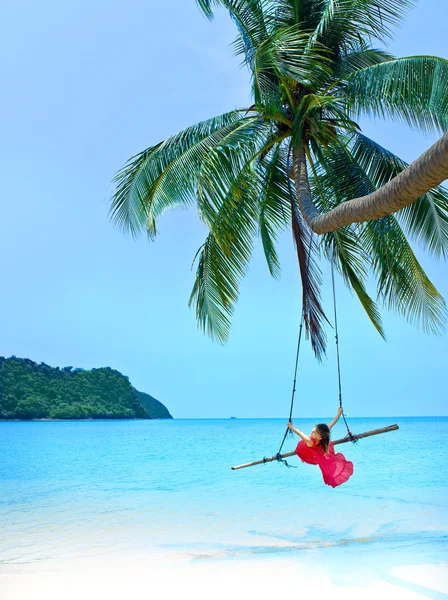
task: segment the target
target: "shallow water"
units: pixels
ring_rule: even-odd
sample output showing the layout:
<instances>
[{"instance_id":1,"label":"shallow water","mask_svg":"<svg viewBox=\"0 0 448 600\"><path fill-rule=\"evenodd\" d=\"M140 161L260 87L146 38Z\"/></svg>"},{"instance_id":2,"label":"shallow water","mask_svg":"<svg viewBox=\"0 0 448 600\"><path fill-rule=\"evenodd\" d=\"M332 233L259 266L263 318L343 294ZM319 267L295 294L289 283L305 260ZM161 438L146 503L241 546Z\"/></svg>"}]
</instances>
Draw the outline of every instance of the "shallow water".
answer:
<instances>
[{"instance_id":1,"label":"shallow water","mask_svg":"<svg viewBox=\"0 0 448 600\"><path fill-rule=\"evenodd\" d=\"M397 422L401 430L338 447L355 465L354 475L347 483L334 490L324 485L318 467L306 465L293 457L294 469L275 463L234 471L229 466L276 454L286 426L283 420L220 420L25 422L0 422L0 562L4 564L127 554L164 556L188 556L194 558L300 556L304 561L322 557L329 561L374 559L379 568L393 557L395 565L444 562L448 545L448 492L446 458L448 439L448 418L392 418L383 419L351 419L352 430L360 432ZM314 420L303 420L296 424L306 431L313 427ZM287 439L284 451L293 450L297 440ZM345 435L339 423L334 432L335 438Z\"/></svg>"}]
</instances>

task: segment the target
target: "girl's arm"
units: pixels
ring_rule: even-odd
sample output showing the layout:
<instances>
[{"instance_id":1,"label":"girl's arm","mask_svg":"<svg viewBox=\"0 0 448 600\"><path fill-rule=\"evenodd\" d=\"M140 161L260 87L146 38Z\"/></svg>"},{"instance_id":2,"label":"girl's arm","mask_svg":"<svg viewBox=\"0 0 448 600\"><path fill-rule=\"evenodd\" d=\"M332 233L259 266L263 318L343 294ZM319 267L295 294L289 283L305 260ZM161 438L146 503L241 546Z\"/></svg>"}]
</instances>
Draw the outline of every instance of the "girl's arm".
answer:
<instances>
[{"instance_id":1,"label":"girl's arm","mask_svg":"<svg viewBox=\"0 0 448 600\"><path fill-rule=\"evenodd\" d=\"M312 447L313 443L310 437L301 431L297 429L293 426L291 421L289 421L287 425L289 429L295 433L305 442L307 446Z\"/></svg>"},{"instance_id":2,"label":"girl's arm","mask_svg":"<svg viewBox=\"0 0 448 600\"><path fill-rule=\"evenodd\" d=\"M336 424L343 413L343 411L342 407L340 407L337 412L337 414L333 420L328 424L329 429L331 430L334 425Z\"/></svg>"}]
</instances>

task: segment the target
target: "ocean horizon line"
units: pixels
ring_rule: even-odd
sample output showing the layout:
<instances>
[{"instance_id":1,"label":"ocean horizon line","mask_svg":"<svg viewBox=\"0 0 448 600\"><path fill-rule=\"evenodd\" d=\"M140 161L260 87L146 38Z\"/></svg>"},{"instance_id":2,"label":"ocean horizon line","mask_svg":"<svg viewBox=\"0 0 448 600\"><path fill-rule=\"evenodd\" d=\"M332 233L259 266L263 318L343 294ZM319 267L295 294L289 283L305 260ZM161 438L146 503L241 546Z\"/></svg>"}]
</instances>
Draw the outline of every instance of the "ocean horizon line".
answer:
<instances>
[{"instance_id":1,"label":"ocean horizon line","mask_svg":"<svg viewBox=\"0 0 448 600\"><path fill-rule=\"evenodd\" d=\"M221 416L217 417L183 417L161 418L124 418L120 419L110 418L65 419L53 419L49 418L37 419L0 419L0 423L29 423L62 422L84 422L100 422L147 421L163 421L167 422L178 421L226 421L230 420L251 421L249 420L258 421L267 420L287 421L287 417L249 417L227 416ZM353 416L351 415L347 417L351 420L367 420L394 419L398 420L407 419L448 419L448 415L396 415L392 416L388 415L372 416ZM331 415L322 415L318 416L302 416L293 418L293 421L306 420L315 420L331 418Z\"/></svg>"}]
</instances>

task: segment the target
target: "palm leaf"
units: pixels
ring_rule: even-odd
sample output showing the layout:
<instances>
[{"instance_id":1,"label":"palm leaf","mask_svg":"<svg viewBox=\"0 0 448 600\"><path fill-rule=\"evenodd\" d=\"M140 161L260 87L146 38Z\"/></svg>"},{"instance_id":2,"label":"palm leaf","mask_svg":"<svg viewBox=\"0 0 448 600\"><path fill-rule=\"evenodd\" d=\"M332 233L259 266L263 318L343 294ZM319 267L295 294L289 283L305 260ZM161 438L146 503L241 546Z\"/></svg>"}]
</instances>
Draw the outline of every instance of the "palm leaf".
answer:
<instances>
[{"instance_id":1,"label":"palm leaf","mask_svg":"<svg viewBox=\"0 0 448 600\"><path fill-rule=\"evenodd\" d=\"M208 150L216 144L228 133L239 126L241 122L250 121L252 117L245 117L242 112L234 111L197 124L182 131L178 134L130 159L125 167L118 172L114 180L116 186L112 197L111 210L111 219L124 229L136 235L146 224L149 235L154 236L156 232L156 219L166 208L176 205L188 205L195 200L197 174Z\"/></svg>"},{"instance_id":2,"label":"palm leaf","mask_svg":"<svg viewBox=\"0 0 448 600\"><path fill-rule=\"evenodd\" d=\"M412 128L420 129L426 132L445 132L448 128L448 60L429 56L417 56L397 59L368 67L357 71L347 81L345 90L348 106L357 115L364 114L402 120Z\"/></svg>"},{"instance_id":3,"label":"palm leaf","mask_svg":"<svg viewBox=\"0 0 448 600\"><path fill-rule=\"evenodd\" d=\"M215 6L219 6L220 3L219 0L196 0L196 2L200 9L208 19L212 19L214 15L213 7Z\"/></svg>"},{"instance_id":4,"label":"palm leaf","mask_svg":"<svg viewBox=\"0 0 448 600\"><path fill-rule=\"evenodd\" d=\"M146 163L159 150L160 144L150 148L131 158L127 163L116 175L113 181L116 185L112 200L110 211L111 219L124 231L129 233L134 237L139 233L146 223L146 209L145 194L143 194L139 179Z\"/></svg>"},{"instance_id":5,"label":"palm leaf","mask_svg":"<svg viewBox=\"0 0 448 600\"><path fill-rule=\"evenodd\" d=\"M367 293L366 282L371 262L369 257L360 244L356 233L352 227L345 227L323 236L323 241L328 259L332 262L334 267L342 274L345 284L355 292L371 322L383 338L385 337L380 314L376 304ZM336 172L346 174L346 168L342 168L337 163L347 164L345 157L339 157L343 149L339 148L335 153L335 160L330 162L329 157L325 158L320 154L320 163L310 159L313 176L310 180L310 187L314 203L319 210L326 211L330 210L340 203L337 190L331 185L333 177L340 177L332 174L330 165L334 167Z\"/></svg>"},{"instance_id":6,"label":"palm leaf","mask_svg":"<svg viewBox=\"0 0 448 600\"><path fill-rule=\"evenodd\" d=\"M397 26L401 22L407 11L414 3L413 1L403 0L399 2L392 0L323 0L320 19L310 39L311 44L317 41L324 41L328 47L339 48L355 45L360 40L368 40L373 39L384 40L392 36L392 28Z\"/></svg>"},{"instance_id":7,"label":"palm leaf","mask_svg":"<svg viewBox=\"0 0 448 600\"><path fill-rule=\"evenodd\" d=\"M421 324L424 330L430 332L440 332L443 328L445 320L445 307L442 297L430 281L416 258L408 242L395 217L391 215L382 219L358 225L356 229L356 239L359 246L370 258L373 271L377 278L379 295L388 307L401 313L412 323ZM321 187L325 190L324 197L333 197L335 205L352 198L366 195L376 188L375 184L351 154L349 148L342 146L321 150L319 157L319 165L324 173L318 177Z\"/></svg>"},{"instance_id":8,"label":"palm leaf","mask_svg":"<svg viewBox=\"0 0 448 600\"><path fill-rule=\"evenodd\" d=\"M228 10L232 19L237 25L239 34L234 43L234 47L237 54L247 54L246 58L250 60L250 56L260 45L265 40L269 37L266 20L266 2L263 0L220 0L219 4Z\"/></svg>"},{"instance_id":9,"label":"palm leaf","mask_svg":"<svg viewBox=\"0 0 448 600\"><path fill-rule=\"evenodd\" d=\"M370 47L365 43L360 42L352 46L348 53L341 54L336 62L333 73L333 77L336 79L345 79L350 75L362 69L393 60L395 58L390 54L384 51Z\"/></svg>"},{"instance_id":10,"label":"palm leaf","mask_svg":"<svg viewBox=\"0 0 448 600\"><path fill-rule=\"evenodd\" d=\"M273 277L278 278L280 274L280 265L275 246L278 232L284 230L290 222L290 212L289 193L286 181L286 158L284 150L279 143L276 148L263 160L258 168L262 170L262 191L260 197L259 222L259 231L264 252L270 273Z\"/></svg>"},{"instance_id":11,"label":"palm leaf","mask_svg":"<svg viewBox=\"0 0 448 600\"><path fill-rule=\"evenodd\" d=\"M240 179L243 171L247 169L249 164L254 161L260 149L274 145L276 140L271 136L272 130L270 124L258 117L254 117L241 123L221 139L219 143L209 150L202 163L197 176L197 194L199 212L201 217L211 229L215 226L217 216L223 205L228 199L229 195L244 194L245 191L242 186L245 182ZM235 185L238 180L240 186L235 190Z\"/></svg>"},{"instance_id":12,"label":"palm leaf","mask_svg":"<svg viewBox=\"0 0 448 600\"><path fill-rule=\"evenodd\" d=\"M379 334L385 339L385 334L379 309L367 292L366 287L367 272L366 265L371 262L360 246L358 237L354 231L347 227L339 230L330 234L325 234L325 242L331 250L328 252L329 260L334 262L336 267L341 273L347 286L353 290L357 296L367 315Z\"/></svg>"},{"instance_id":13,"label":"palm leaf","mask_svg":"<svg viewBox=\"0 0 448 600\"><path fill-rule=\"evenodd\" d=\"M326 335L324 327L324 321L328 321L322 307L320 297L320 287L322 283L320 271L317 266L316 259L317 247L312 237L312 232L301 217L296 201L292 201L291 209L293 238L295 243L302 283L302 301L304 322L307 333L311 341L312 346L317 359L320 361L325 353L326 343Z\"/></svg>"},{"instance_id":14,"label":"palm leaf","mask_svg":"<svg viewBox=\"0 0 448 600\"><path fill-rule=\"evenodd\" d=\"M302 308L305 327L317 359L321 360L326 348L326 337L324 325L324 321L328 322L321 304L320 293L320 287L322 283L321 272L316 260L318 253L318 248L313 237L313 233L306 224L301 215L295 189L291 186L289 178L290 168L288 159L288 166L286 172L288 176L293 238L295 243L302 283Z\"/></svg>"},{"instance_id":15,"label":"palm leaf","mask_svg":"<svg viewBox=\"0 0 448 600\"><path fill-rule=\"evenodd\" d=\"M307 50L308 34L301 32L299 28L295 26L279 28L273 35L258 47L254 57L254 76L261 98L269 97L278 92L279 82L275 75L289 78L305 86L310 87L324 81L326 76L330 73L328 51L320 44L311 49Z\"/></svg>"},{"instance_id":16,"label":"palm leaf","mask_svg":"<svg viewBox=\"0 0 448 600\"><path fill-rule=\"evenodd\" d=\"M257 180L252 177L252 161L249 161L241 171L239 176L227 192L211 225L211 230L205 243L198 253L198 264L195 282L190 298L189 306L196 306L196 315L199 327L215 339L223 343L227 340L230 327L230 322L239 293L239 285L241 278L245 275L253 250L253 238L257 230L257 199L259 191Z\"/></svg>"},{"instance_id":17,"label":"palm leaf","mask_svg":"<svg viewBox=\"0 0 448 600\"><path fill-rule=\"evenodd\" d=\"M360 238L366 250L372 258L374 270L378 277L378 289L380 296L389 308L399 312L411 323L422 327L425 332L439 334L444 331L446 324L446 308L445 303L441 295L430 281L418 261L396 219L392 214L382 219L362 224Z\"/></svg>"},{"instance_id":18,"label":"palm leaf","mask_svg":"<svg viewBox=\"0 0 448 600\"><path fill-rule=\"evenodd\" d=\"M321 16L322 8L322 0L276 0L272 5L273 20L275 23L276 27L299 25L301 30L310 32L314 30L318 24Z\"/></svg>"},{"instance_id":19,"label":"palm leaf","mask_svg":"<svg viewBox=\"0 0 448 600\"><path fill-rule=\"evenodd\" d=\"M413 203L396 213L396 217L413 239L422 244L434 255L438 257L446 257L448 253L448 191L440 185L426 194ZM382 187L407 167L407 163L367 137L361 134L356 134L352 139L350 146L353 158L366 173L376 189Z\"/></svg>"},{"instance_id":20,"label":"palm leaf","mask_svg":"<svg viewBox=\"0 0 448 600\"><path fill-rule=\"evenodd\" d=\"M207 236L205 243L198 252L199 256L195 281L188 306L195 306L196 317L199 327L214 339L222 343L227 341L230 328L230 321L238 295L237 291L240 274L238 270L234 270L233 265L229 265L228 258L223 252L217 243L212 233Z\"/></svg>"}]
</instances>

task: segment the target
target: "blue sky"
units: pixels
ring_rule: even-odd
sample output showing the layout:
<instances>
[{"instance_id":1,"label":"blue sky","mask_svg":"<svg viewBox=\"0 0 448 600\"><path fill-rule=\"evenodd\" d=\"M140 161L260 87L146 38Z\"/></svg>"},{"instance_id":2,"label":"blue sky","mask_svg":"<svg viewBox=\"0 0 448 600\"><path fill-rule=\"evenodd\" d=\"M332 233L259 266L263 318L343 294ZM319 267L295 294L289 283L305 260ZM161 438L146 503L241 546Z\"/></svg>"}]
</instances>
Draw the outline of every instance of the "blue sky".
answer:
<instances>
[{"instance_id":1,"label":"blue sky","mask_svg":"<svg viewBox=\"0 0 448 600\"><path fill-rule=\"evenodd\" d=\"M61 366L91 367L110 366L128 375L135 386L164 402L175 417L287 417L300 306L299 276L289 234L279 241L283 275L280 281L271 280L259 248L242 287L229 343L222 348L197 331L194 314L187 306L193 279L191 263L206 234L194 211L167 213L160 222L160 237L152 245L143 237L135 241L122 235L107 219L112 175L130 156L195 122L249 104L248 76L228 49L235 30L224 12L211 24L201 16L193 0L173 0L170 4L111 0L43 1L8 0L3 4L0 43L2 53L0 111L2 193L0 231L0 267L2 272L0 355L14 355ZM445 372L448 338L427 336L397 316L383 311L388 343L381 341L356 301L338 281L344 405L349 416L447 415ZM448 57L444 14L447 0L424 0L413 9L389 49L398 56L425 54ZM332 343L325 362L317 365L307 344L302 350L295 417L330 416L337 408L336 369ZM366 134L410 162L436 141L394 123L362 122ZM437 263L420 251L418 255L441 292L448 298L446 264ZM330 311L330 274L325 270L324 302Z\"/></svg>"}]
</instances>

